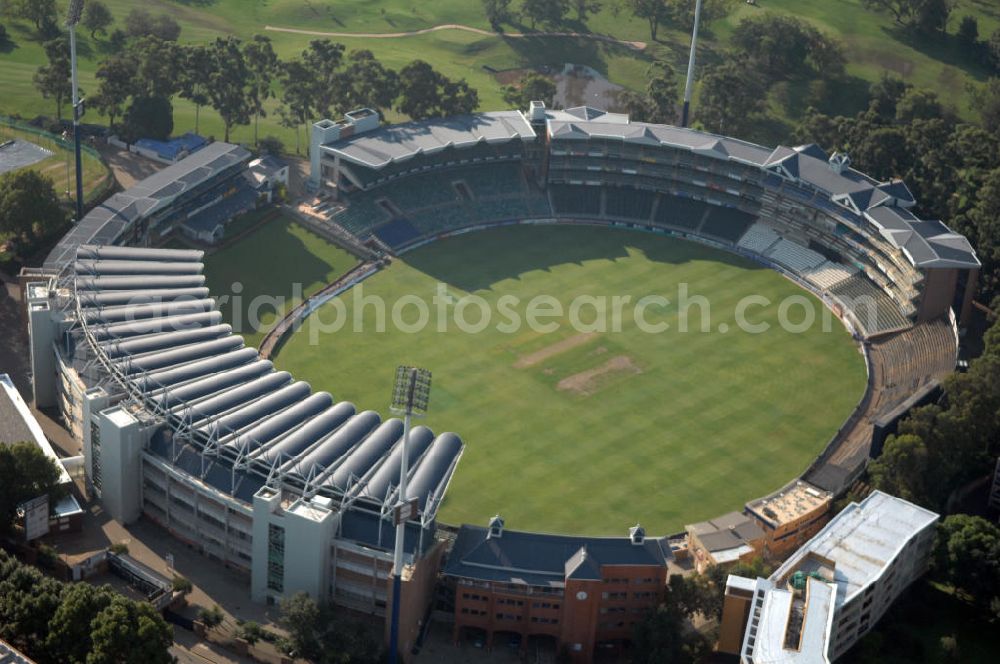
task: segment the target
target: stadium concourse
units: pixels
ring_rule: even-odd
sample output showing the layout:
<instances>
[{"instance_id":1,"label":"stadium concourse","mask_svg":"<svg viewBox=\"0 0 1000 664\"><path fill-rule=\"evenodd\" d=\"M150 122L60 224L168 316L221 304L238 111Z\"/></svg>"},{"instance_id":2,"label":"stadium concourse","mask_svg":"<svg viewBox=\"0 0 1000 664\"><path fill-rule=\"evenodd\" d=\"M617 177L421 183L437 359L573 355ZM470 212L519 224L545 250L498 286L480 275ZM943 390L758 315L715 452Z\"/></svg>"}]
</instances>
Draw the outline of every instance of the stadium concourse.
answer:
<instances>
[{"instance_id":1,"label":"stadium concourse","mask_svg":"<svg viewBox=\"0 0 1000 664\"><path fill-rule=\"evenodd\" d=\"M815 145L771 149L699 131L631 122L627 116L589 108L550 111L536 101L527 112L506 111L383 126L377 113L363 108L338 121L323 120L312 126L311 185L317 190L314 212L373 252L402 253L434 239L506 223L600 224L658 233L748 256L810 290L843 320L863 347L869 368L869 389L847 422L801 478L743 506L763 533L761 553L781 558L822 528L834 496L846 490L862 471L880 436L956 364L958 326L967 318L980 264L966 238L909 212L916 202L902 181L880 182L851 169L847 155L828 155ZM385 616L394 537L392 511L402 454L400 421L361 411L276 369L224 322L206 286L200 251L150 248L172 227L245 181L240 176L249 154L235 145L211 144L127 192L114 196L70 231L26 285L35 403L58 408L67 426L83 442L86 476L107 510L117 521L130 522L143 514L210 557L249 573L253 598L266 602L303 590L322 600ZM409 496L418 498L420 512L406 524L402 632L405 653L415 641L452 539L436 522L437 511L462 454L461 438L417 427L408 448ZM530 568L531 552L548 545L545 628L510 611L490 611L474 620L455 609L456 631L465 623L488 631L553 634L553 626L564 620L571 563L573 574L614 584L629 576L616 569L638 542L667 542L629 534L603 543L571 535L517 534L518 564ZM537 604L523 601L532 591L503 553L502 532L485 548L471 546L463 565L452 564L452 584L490 588L490 600L512 608ZM638 616L608 626L594 615L586 632L565 643L575 661L589 661L598 643L621 642ZM661 568L671 557L683 557L684 546L646 546L645 565ZM459 528L458 542L476 543L484 534L470 525ZM656 604L663 584L643 592L640 605ZM478 563L471 551L502 552Z\"/></svg>"}]
</instances>

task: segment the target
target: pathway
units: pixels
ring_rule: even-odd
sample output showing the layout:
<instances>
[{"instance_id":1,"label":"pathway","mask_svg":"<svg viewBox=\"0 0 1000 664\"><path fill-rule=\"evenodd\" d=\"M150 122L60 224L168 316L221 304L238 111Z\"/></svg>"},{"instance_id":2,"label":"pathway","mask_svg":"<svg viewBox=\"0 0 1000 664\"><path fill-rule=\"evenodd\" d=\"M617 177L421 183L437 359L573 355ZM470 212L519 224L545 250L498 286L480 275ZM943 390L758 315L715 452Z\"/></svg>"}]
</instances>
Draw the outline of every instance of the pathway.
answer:
<instances>
[{"instance_id":1,"label":"pathway","mask_svg":"<svg viewBox=\"0 0 1000 664\"><path fill-rule=\"evenodd\" d=\"M264 30L279 32L325 37L346 38L371 38L375 39L398 38L422 35L444 30L459 30L485 36L515 38L548 37L565 37L589 39L605 42L619 44L638 50L644 50L647 46L646 42L638 41L627 41L604 35L598 34L574 32L533 32L529 33L509 32L501 33L459 24L444 24L414 31L390 33L371 33L331 32L279 27L266 25Z\"/></svg>"}]
</instances>

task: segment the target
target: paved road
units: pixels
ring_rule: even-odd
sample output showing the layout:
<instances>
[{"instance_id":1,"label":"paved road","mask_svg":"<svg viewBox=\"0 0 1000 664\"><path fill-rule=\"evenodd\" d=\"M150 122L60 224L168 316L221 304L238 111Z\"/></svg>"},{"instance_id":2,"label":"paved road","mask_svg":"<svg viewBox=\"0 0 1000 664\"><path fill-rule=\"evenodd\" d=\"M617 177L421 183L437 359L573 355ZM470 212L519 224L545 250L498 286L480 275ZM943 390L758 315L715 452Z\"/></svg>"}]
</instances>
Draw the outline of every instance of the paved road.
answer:
<instances>
[{"instance_id":1,"label":"paved road","mask_svg":"<svg viewBox=\"0 0 1000 664\"><path fill-rule=\"evenodd\" d=\"M383 39L408 37L426 34L444 30L458 30L486 36L509 38L562 37L580 38L624 45L637 50L644 50L647 46L646 42L620 40L609 36L589 33L569 32L537 32L527 33L509 32L499 33L487 30L459 24L445 24L423 29L405 32L387 33L370 33L330 32L278 27L266 25L264 30L315 36L346 38L364 38Z\"/></svg>"}]
</instances>

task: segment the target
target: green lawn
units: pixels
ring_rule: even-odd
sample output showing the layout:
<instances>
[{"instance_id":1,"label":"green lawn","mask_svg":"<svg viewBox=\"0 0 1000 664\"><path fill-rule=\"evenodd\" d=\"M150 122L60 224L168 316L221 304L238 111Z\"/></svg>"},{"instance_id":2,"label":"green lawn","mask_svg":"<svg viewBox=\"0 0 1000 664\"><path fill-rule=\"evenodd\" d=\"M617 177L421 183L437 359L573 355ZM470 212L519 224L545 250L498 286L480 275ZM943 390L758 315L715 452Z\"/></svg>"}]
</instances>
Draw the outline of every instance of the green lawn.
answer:
<instances>
[{"instance_id":1,"label":"green lawn","mask_svg":"<svg viewBox=\"0 0 1000 664\"><path fill-rule=\"evenodd\" d=\"M393 302L410 293L430 303L440 281L456 299L473 292L493 305L504 295L522 298L514 310L525 321L527 301L537 294L552 294L567 308L577 296L662 295L678 303L680 283L689 283L689 295L710 298L711 331L700 333L700 309L693 308L689 333L678 332L677 306L648 308L648 321L670 323L668 331L653 335L637 328L631 304L622 308L622 329L580 338L564 316L557 332L497 330L503 320L494 305L492 322L480 333L463 333L449 317L447 332L437 333L436 317L424 331L376 330L376 306L365 307L361 334L349 317L341 331L313 334L317 320L332 327L337 318L335 304L322 306L280 351L276 365L338 397L386 414L395 365L411 362L434 370L429 426L459 432L467 446L440 516L445 521L482 523L499 511L513 528L619 535L638 520L657 534L677 531L686 523L715 516L777 488L803 470L850 413L866 383L863 361L849 336L835 319L829 333L817 328L797 335L776 327L778 301L804 292L774 272L701 245L640 233L597 228L519 227L480 232L438 242L408 254L363 284L363 295L384 297L390 322ZM775 304L748 314L750 322L770 322L773 329L759 335L735 330L735 304L749 294L763 294ZM413 323L419 314L412 304L401 310L403 323ZM594 322L594 308L583 306L578 320ZM466 321L475 325L480 313L476 307L466 309ZM357 288L339 298L350 310ZM717 332L721 322L735 331Z\"/></svg>"},{"instance_id":2,"label":"green lawn","mask_svg":"<svg viewBox=\"0 0 1000 664\"><path fill-rule=\"evenodd\" d=\"M0 143L13 139L24 140L52 151L53 155L28 167L53 179L56 191L64 202L68 200L65 194L69 190L72 194L71 198L75 201L75 171L73 151L63 148L58 142L46 137L14 128L0 123ZM83 151L82 155L84 196L87 200L98 186L102 184L110 172L100 159Z\"/></svg>"},{"instance_id":3,"label":"green lawn","mask_svg":"<svg viewBox=\"0 0 1000 664\"><path fill-rule=\"evenodd\" d=\"M943 41L915 39L898 30L889 17L864 10L860 0L767 0L766 10L798 15L844 41L849 61L847 81L828 87L804 80L776 86L770 101L777 123L759 128L759 140L787 140L788 127L811 103L827 111L851 113L864 105L866 85L886 71L896 73L917 86L933 88L965 115L970 115L966 82L985 79L986 74L955 42L953 34L962 15L976 16L984 39L1000 26L1000 11L992 0L961 0L950 24L951 37ZM483 67L502 69L573 63L590 65L627 88L645 87L645 69L652 58L666 58L677 68L679 84L686 64L688 35L667 25L661 29L660 43L651 43L645 53L582 39L538 38L523 40L450 31L397 39L339 38L348 48L369 48L390 66L398 67L419 56L451 76L465 78L479 90L482 109L503 108L498 82ZM172 14L183 26L182 41L205 42L228 32L245 38L264 31L266 25L338 32L393 32L413 30L446 23L460 23L487 29L479 1L445 0L419 5L399 0L151 0L143 6ZM32 76L45 57L30 25L3 18L15 46L0 52L0 85L5 90L0 112L31 117L40 114L54 115L54 104L41 98L32 85ZM590 31L629 40L650 41L647 26L610 1L584 25L570 19L559 29ZM765 10L740 3L731 17L706 27L701 43L701 64L717 60L739 18ZM80 31L81 85L87 92L95 89L94 71L106 52L107 42ZM281 57L292 58L315 37L269 32ZM175 97L175 133L195 128L194 106ZM295 133L277 125L272 101L268 118L262 120L262 133L281 137L290 148L295 145ZM203 110L200 129L204 135L222 136L222 124L213 110ZM120 26L133 3L127 0L108 0ZM251 127L239 127L230 138L244 143L252 138ZM99 116L91 110L87 121L100 121ZM525 26L511 25L509 31L525 30Z\"/></svg>"},{"instance_id":4,"label":"green lawn","mask_svg":"<svg viewBox=\"0 0 1000 664\"><path fill-rule=\"evenodd\" d=\"M243 335L248 345L258 346L264 335L277 320L276 311L285 312L355 265L357 258L313 234L286 215L282 215L232 245L209 255L206 259L205 273L212 297L220 298L220 308L226 320L233 325L236 332ZM260 320L260 326L252 326L252 320ZM237 296L240 307L234 309Z\"/></svg>"}]
</instances>

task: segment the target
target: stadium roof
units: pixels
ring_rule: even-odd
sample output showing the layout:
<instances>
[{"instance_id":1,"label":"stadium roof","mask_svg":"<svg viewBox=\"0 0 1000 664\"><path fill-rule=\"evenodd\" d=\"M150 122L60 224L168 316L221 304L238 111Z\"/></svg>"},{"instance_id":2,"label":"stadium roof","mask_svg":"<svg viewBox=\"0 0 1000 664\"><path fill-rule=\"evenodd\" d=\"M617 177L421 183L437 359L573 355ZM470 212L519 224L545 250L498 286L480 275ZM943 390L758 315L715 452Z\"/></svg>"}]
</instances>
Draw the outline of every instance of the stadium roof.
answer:
<instances>
[{"instance_id":1,"label":"stadium roof","mask_svg":"<svg viewBox=\"0 0 1000 664\"><path fill-rule=\"evenodd\" d=\"M909 541L939 518L937 514L901 499L876 490L859 503L851 503L810 540L800 548L771 575L770 580L777 583L787 579L793 572L810 567L815 560L833 564L832 577L838 588L836 602L839 607L877 580Z\"/></svg>"},{"instance_id":2,"label":"stadium roof","mask_svg":"<svg viewBox=\"0 0 1000 664\"><path fill-rule=\"evenodd\" d=\"M634 144L671 147L755 166L820 192L831 201L857 215L862 215L877 227L889 243L905 252L917 268L978 268L980 263L970 243L963 236L952 231L940 221L922 221L906 209L915 205L915 198L903 181L897 180L880 182L850 167L845 155L830 155L814 144L791 147L781 146L771 149L735 139L679 127L632 122L605 121L600 117L590 121L590 114L582 114L581 119L566 116L568 112L547 112L549 137L553 141L589 140L594 138L615 139Z\"/></svg>"},{"instance_id":3,"label":"stadium roof","mask_svg":"<svg viewBox=\"0 0 1000 664\"><path fill-rule=\"evenodd\" d=\"M881 206L866 210L865 217L880 230L879 231L886 240L906 253L915 266L937 268L964 268L979 267L980 263L973 248L965 236L954 232L939 220L921 220L905 208Z\"/></svg>"},{"instance_id":4,"label":"stadium roof","mask_svg":"<svg viewBox=\"0 0 1000 664\"><path fill-rule=\"evenodd\" d=\"M44 268L58 271L63 269L67 263L75 258L77 248L84 244L102 245L113 244L126 229L138 220L170 204L181 194L191 189L235 164L246 162L251 156L247 150L237 145L221 142L215 142L204 147L182 160L157 172L125 191L115 194L86 214L59 242L50 252L44 263Z\"/></svg>"},{"instance_id":5,"label":"stadium roof","mask_svg":"<svg viewBox=\"0 0 1000 664\"><path fill-rule=\"evenodd\" d=\"M451 576L509 583L521 583L534 586L563 587L567 578L600 579L600 567L607 565L634 565L665 566L672 555L666 538L644 538L641 544L634 544L629 537L592 537L560 535L503 530L501 536L489 536L491 529L470 525L462 525L443 573Z\"/></svg>"},{"instance_id":6,"label":"stadium roof","mask_svg":"<svg viewBox=\"0 0 1000 664\"><path fill-rule=\"evenodd\" d=\"M293 479L301 487L335 496L350 496L380 508L395 496L401 458L402 424L397 418L384 421L374 411L357 412L352 403L335 401L327 392L312 392L311 387L263 360L222 322L213 300L204 297L201 251L83 246L78 249L72 277L83 328L76 331L78 347L89 357L96 351L117 382L146 404L147 409L176 429L183 427L198 444L175 454L165 454L168 443L155 440L150 449L220 490L246 501L260 482L252 479L238 486L230 467L237 461L264 478L274 474ZM436 436L420 426L414 431L415 447L409 450L408 497L417 498L426 518L431 518L439 505L463 450L462 441L452 432ZM201 464L198 446L213 446L228 463ZM121 298L133 293L138 303Z\"/></svg>"},{"instance_id":7,"label":"stadium roof","mask_svg":"<svg viewBox=\"0 0 1000 664\"><path fill-rule=\"evenodd\" d=\"M468 147L480 143L504 143L516 140L533 140L537 134L519 111L501 111L388 125L324 145L322 150L335 154L348 161L374 169L380 169L392 163L406 160L420 154L432 154L450 147Z\"/></svg>"},{"instance_id":8,"label":"stadium roof","mask_svg":"<svg viewBox=\"0 0 1000 664\"><path fill-rule=\"evenodd\" d=\"M761 167L771 151L766 148L732 138L724 137L680 127L633 122L588 121L572 119L550 119L547 124L550 140L587 140L593 138L619 139L625 142L655 146L668 146L712 155L725 160L730 159Z\"/></svg>"}]
</instances>

